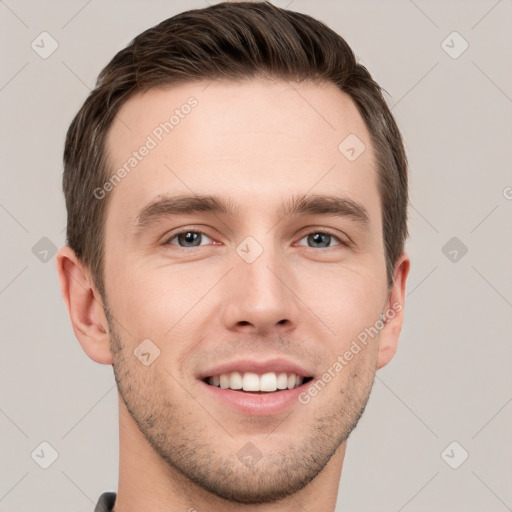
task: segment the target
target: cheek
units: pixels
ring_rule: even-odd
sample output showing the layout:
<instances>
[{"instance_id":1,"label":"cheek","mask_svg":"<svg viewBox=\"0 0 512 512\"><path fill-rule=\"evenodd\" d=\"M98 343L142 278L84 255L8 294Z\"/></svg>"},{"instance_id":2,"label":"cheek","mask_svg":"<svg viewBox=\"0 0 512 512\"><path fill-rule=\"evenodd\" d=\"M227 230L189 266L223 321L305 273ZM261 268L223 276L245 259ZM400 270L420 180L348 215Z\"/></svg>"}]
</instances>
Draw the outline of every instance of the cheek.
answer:
<instances>
[{"instance_id":1,"label":"cheek","mask_svg":"<svg viewBox=\"0 0 512 512\"><path fill-rule=\"evenodd\" d=\"M127 261L113 250L105 260L105 289L109 306L117 324L123 327L124 337L128 331L135 341L140 338L151 338L155 331L151 327L155 322L157 313L155 309L156 297L160 297L160 302L165 302L168 298L162 295L162 290L158 287L155 277L152 273L137 270L136 266L129 266Z\"/></svg>"},{"instance_id":2,"label":"cheek","mask_svg":"<svg viewBox=\"0 0 512 512\"><path fill-rule=\"evenodd\" d=\"M368 267L362 268L350 267L340 264L318 265L313 269L309 263L308 268L302 268L298 275L297 280L301 291L299 295L307 305L311 312L310 317L316 318L330 328L324 332L332 336L339 348L351 341L367 328L372 327L379 318L385 300L386 286L384 275Z\"/></svg>"},{"instance_id":3,"label":"cheek","mask_svg":"<svg viewBox=\"0 0 512 512\"><path fill-rule=\"evenodd\" d=\"M192 335L197 313L207 301L202 300L219 278L215 270L209 270L188 272L184 268L174 267L152 267L151 265L133 264L128 268L127 264L122 268L118 268L115 276L110 282L111 296L108 303L116 314L116 318L137 339L150 338L160 345L164 345L174 336L186 337L188 332Z\"/></svg>"}]
</instances>

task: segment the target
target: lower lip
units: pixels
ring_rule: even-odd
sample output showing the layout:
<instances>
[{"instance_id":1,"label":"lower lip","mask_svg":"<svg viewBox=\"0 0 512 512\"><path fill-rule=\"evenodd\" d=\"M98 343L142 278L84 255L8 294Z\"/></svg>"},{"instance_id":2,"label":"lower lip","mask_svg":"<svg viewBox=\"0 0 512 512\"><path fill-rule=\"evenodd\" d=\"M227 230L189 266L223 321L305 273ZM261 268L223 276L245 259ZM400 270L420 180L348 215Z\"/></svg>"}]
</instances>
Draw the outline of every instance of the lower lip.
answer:
<instances>
[{"instance_id":1,"label":"lower lip","mask_svg":"<svg viewBox=\"0 0 512 512\"><path fill-rule=\"evenodd\" d=\"M224 389L199 381L202 386L206 388L206 392L210 393L212 397L229 406L241 413L256 416L275 415L284 411L293 405L298 403L299 394L305 390L309 384L309 382L292 389L258 394L228 389Z\"/></svg>"}]
</instances>

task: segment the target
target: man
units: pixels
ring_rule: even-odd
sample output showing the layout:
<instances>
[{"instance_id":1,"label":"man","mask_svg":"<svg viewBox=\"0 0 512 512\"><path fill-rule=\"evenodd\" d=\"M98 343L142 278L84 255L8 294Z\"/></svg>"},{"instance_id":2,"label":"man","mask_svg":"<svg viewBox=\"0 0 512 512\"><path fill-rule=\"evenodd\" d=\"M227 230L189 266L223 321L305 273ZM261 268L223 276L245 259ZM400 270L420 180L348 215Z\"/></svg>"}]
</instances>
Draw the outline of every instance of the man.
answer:
<instances>
[{"instance_id":1,"label":"man","mask_svg":"<svg viewBox=\"0 0 512 512\"><path fill-rule=\"evenodd\" d=\"M376 372L393 358L401 328L409 259L403 249L407 233L407 164L401 136L378 87L341 37L313 18L264 3L222 3L203 9L182 13L140 34L103 69L97 84L69 128L65 149L64 190L68 212L67 245L59 251L57 260L61 289L75 333L86 355L98 363L112 365L119 393L120 465L118 490L101 496L95 511L282 511L287 510L334 511L347 439L364 411Z\"/></svg>"}]
</instances>

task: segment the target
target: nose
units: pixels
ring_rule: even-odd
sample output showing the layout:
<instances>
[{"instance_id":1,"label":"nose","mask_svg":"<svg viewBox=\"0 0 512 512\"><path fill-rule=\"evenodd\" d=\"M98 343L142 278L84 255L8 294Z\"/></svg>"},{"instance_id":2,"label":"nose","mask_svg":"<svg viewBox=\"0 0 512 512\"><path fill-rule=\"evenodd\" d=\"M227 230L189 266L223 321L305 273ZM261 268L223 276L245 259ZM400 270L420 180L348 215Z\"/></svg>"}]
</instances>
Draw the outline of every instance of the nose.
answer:
<instances>
[{"instance_id":1,"label":"nose","mask_svg":"<svg viewBox=\"0 0 512 512\"><path fill-rule=\"evenodd\" d=\"M300 312L299 308L300 300L293 291L296 286L294 277L288 264L278 252L266 247L257 259L251 263L244 261L238 254L234 254L234 267L225 280L226 292L224 296L227 298L222 311L222 320L226 329L246 334L266 335L276 330L280 333L288 333L296 327Z\"/></svg>"}]
</instances>

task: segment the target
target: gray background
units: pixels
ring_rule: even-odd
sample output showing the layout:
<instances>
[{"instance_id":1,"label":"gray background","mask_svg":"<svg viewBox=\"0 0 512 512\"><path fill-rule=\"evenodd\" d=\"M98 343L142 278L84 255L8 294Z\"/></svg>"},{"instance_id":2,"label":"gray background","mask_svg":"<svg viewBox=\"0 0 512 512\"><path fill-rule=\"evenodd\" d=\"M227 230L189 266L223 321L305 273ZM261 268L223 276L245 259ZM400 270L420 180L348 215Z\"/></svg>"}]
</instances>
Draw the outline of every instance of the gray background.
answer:
<instances>
[{"instance_id":1,"label":"gray background","mask_svg":"<svg viewBox=\"0 0 512 512\"><path fill-rule=\"evenodd\" d=\"M398 353L391 365L380 371L366 412L348 444L337 511L512 511L512 379L511 364L512 290L512 171L511 0L447 1L274 1L278 4L319 17L343 36L385 89L404 136L410 162L411 178L410 237L407 247L412 260L406 305L406 319ZM117 489L118 465L117 397L111 367L94 363L83 353L73 333L58 287L53 246L63 246L66 215L61 188L63 140L68 126L106 62L141 31L182 10L207 6L206 1L30 1L0 0L2 69L0 83L2 183L0 199L0 214L3 243L0 288L2 344L0 362L0 511L92 511L100 492ZM30 47L33 40L48 52L52 42L40 33L46 31L58 42L58 49L45 59ZM38 465L50 461L50 448L38 446L46 440L59 455L47 470ZM470 457L456 469L451 469L463 460L464 449ZM460 56L465 40L470 46Z\"/></svg>"}]
</instances>

